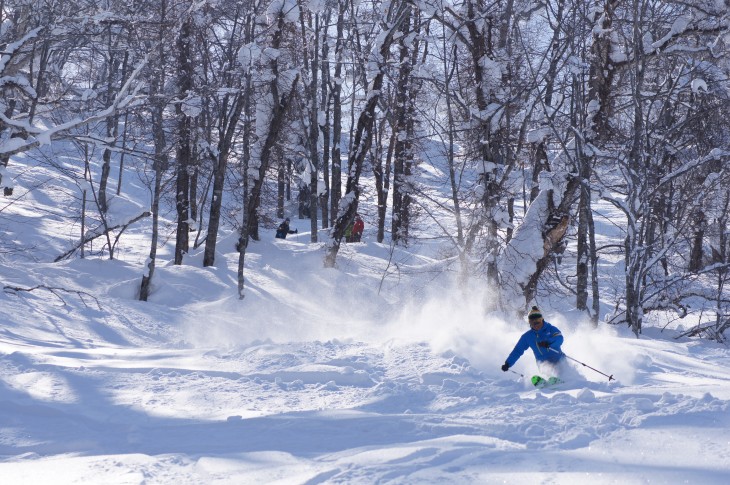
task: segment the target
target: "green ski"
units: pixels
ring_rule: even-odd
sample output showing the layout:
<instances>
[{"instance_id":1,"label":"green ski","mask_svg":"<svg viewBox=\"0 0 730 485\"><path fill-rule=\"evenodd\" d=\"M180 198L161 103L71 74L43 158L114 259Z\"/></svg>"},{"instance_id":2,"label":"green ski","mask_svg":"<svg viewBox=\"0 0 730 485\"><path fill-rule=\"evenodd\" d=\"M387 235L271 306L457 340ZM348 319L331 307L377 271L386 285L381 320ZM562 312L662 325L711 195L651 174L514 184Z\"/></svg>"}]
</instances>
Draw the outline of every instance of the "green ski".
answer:
<instances>
[{"instance_id":1,"label":"green ski","mask_svg":"<svg viewBox=\"0 0 730 485\"><path fill-rule=\"evenodd\" d=\"M531 378L532 384L537 388L541 389L550 386L563 383L564 381L557 377L551 377L547 379L537 375L536 375Z\"/></svg>"}]
</instances>

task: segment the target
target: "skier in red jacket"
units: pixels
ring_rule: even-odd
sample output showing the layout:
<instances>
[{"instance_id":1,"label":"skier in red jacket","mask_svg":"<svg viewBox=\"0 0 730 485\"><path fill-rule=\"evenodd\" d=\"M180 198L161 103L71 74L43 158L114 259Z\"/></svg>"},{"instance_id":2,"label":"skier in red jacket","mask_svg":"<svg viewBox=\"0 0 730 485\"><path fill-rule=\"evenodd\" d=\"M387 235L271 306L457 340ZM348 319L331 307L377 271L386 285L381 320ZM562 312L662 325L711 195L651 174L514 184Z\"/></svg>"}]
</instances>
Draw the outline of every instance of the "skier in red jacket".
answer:
<instances>
[{"instance_id":1,"label":"skier in red jacket","mask_svg":"<svg viewBox=\"0 0 730 485\"><path fill-rule=\"evenodd\" d=\"M360 242L361 240L362 234L364 230L364 222L360 216L356 213L354 223L352 229L351 237L353 242Z\"/></svg>"}]
</instances>

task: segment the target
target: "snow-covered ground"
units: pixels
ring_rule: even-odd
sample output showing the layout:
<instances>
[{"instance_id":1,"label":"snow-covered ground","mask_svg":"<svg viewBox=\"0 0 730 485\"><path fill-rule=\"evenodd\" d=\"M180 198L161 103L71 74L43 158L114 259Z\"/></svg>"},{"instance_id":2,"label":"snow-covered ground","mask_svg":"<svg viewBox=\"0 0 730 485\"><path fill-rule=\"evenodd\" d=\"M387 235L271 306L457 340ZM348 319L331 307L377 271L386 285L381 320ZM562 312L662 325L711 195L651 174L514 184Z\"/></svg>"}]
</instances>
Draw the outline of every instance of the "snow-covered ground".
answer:
<instances>
[{"instance_id":1,"label":"snow-covered ground","mask_svg":"<svg viewBox=\"0 0 730 485\"><path fill-rule=\"evenodd\" d=\"M390 250L371 241L344 247L338 270L322 270L322 250L301 231L297 239L273 240L269 234L252 246L247 273L247 298L240 302L234 295L236 253L225 254L217 268L202 268L194 255L184 267L160 267L153 301L141 304L132 297L140 278L139 267L122 261L75 260L54 264L3 265L3 286L29 288L41 284L60 289L39 288L30 292L7 289L0 295L0 473L3 483L300 483L727 483L730 476L730 353L725 346L697 340L675 341L671 332L648 331L639 341L613 327L594 330L565 314L546 312L549 320L565 332L565 353L617 378L614 382L578 365L584 378L540 392L516 374L498 369L526 324L503 321L480 313L482 295L428 291L428 263L399 253L410 283L423 279L422 295L404 309L385 294L395 288L392 276L382 281ZM528 377L537 370L532 357L526 354L514 368ZM304 229L308 221L293 221Z\"/></svg>"},{"instance_id":2,"label":"snow-covered ground","mask_svg":"<svg viewBox=\"0 0 730 485\"><path fill-rule=\"evenodd\" d=\"M415 246L397 250L375 243L371 218L362 243L343 245L336 269L323 269L323 244L309 244L309 222L291 218L299 233L282 242L267 228L246 257L246 299L237 299L235 237L223 235L215 267L203 268L201 253L193 252L181 267L169 264L170 244L163 247L149 303L135 300L149 243L148 220L138 223L123 236L114 261L96 257L50 262L72 246L78 224L71 201L76 187L35 166L17 177L15 193L0 209L3 248L0 252L0 451L0 483L6 484L397 483L621 484L656 483L727 484L730 480L730 351L726 346L697 339L675 340L676 330L648 327L640 340L624 329L601 324L595 331L566 301L541 301L546 318L563 331L568 356L615 377L614 381L577 363L577 377L558 387L536 391L528 381L537 370L532 356L526 354L509 373L499 369L527 324L484 312L489 293L477 280L469 291L451 289L452 272L438 247ZM114 197L111 211L122 219L142 211L144 197ZM602 282L615 282L622 268L603 258Z\"/></svg>"}]
</instances>

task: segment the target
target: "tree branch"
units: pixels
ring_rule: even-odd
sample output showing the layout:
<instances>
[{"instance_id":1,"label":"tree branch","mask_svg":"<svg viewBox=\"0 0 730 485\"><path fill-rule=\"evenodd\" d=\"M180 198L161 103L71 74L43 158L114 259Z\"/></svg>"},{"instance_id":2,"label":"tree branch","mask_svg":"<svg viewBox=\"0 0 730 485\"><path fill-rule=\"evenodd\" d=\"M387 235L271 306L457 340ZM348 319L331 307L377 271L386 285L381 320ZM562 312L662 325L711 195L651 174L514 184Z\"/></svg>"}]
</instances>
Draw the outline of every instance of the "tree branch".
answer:
<instances>
[{"instance_id":1,"label":"tree branch","mask_svg":"<svg viewBox=\"0 0 730 485\"><path fill-rule=\"evenodd\" d=\"M71 290L60 287L53 287L45 285L37 285L33 287L27 288L6 285L2 288L6 293L13 292L13 293L26 292L30 292L41 289L49 291L61 301L64 306L68 304L58 292L75 293L79 298L87 307L84 297L88 297L94 300L98 309L103 310L98 299L92 295L86 292L78 290Z\"/></svg>"},{"instance_id":2,"label":"tree branch","mask_svg":"<svg viewBox=\"0 0 730 485\"><path fill-rule=\"evenodd\" d=\"M105 235L114 230L121 228L119 234L115 239L115 244L119 237L127 228L127 227L140 220L151 215L150 211L146 211L124 224L121 224L110 227L105 231L99 233L86 236L82 241L66 252L54 259L54 263L67 258L85 244L97 238Z\"/></svg>"}]
</instances>

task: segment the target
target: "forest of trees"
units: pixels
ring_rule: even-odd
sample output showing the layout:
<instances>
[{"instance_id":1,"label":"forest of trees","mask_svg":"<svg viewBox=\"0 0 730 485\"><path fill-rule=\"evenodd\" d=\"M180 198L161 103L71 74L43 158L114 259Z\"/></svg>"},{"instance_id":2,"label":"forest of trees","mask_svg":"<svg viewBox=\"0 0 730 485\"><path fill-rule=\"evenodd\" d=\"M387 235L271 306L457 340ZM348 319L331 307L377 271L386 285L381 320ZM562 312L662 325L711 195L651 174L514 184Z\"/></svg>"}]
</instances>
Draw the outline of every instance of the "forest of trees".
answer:
<instances>
[{"instance_id":1,"label":"forest of trees","mask_svg":"<svg viewBox=\"0 0 730 485\"><path fill-rule=\"evenodd\" d=\"M0 0L0 186L12 197L12 158L58 143L74 148L84 183L83 210L88 213L77 245L58 258L82 255L91 239L101 238L110 258L125 228L143 218L152 217L148 266L140 286L139 298L146 301L155 268L163 212L174 219L175 264L194 247L204 247L204 265L214 265L220 229L239 231L238 293L244 298L244 265L249 242L284 215L293 200L311 219L311 242L325 242L324 266L334 267L345 231L358 209L364 186L375 187L377 241L406 246L416 241L427 195L417 176L427 150L445 160L444 186L451 197L442 204L450 219L439 221L463 283L476 279L501 290L501 308L519 310L534 301L546 280L556 281L596 323L600 302L598 261L605 252L622 255L626 278L610 322L627 324L639 336L645 315L655 310L673 310L681 317L698 298L717 318L687 332L720 340L730 324L730 297L724 287L730 278L730 81L730 2L726 0L391 0ZM150 188L150 208L119 224L108 219L108 201L124 191L122 172L133 166ZM593 220L597 201L610 203L624 215L622 244L599 245ZM50 158L62 172L66 165Z\"/></svg>"}]
</instances>

